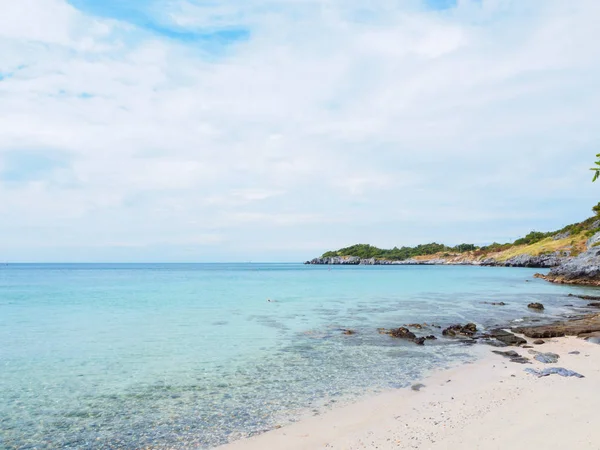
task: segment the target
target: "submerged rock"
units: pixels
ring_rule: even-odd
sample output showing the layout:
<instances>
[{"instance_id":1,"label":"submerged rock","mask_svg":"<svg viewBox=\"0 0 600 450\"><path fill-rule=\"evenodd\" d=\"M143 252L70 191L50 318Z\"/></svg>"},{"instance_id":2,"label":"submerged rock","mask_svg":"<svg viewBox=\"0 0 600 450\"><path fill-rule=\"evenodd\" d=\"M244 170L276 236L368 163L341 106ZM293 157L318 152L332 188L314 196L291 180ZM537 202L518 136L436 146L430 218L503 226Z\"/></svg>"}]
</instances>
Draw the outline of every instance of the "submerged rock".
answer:
<instances>
[{"instance_id":1,"label":"submerged rock","mask_svg":"<svg viewBox=\"0 0 600 450\"><path fill-rule=\"evenodd\" d=\"M405 327L395 328L397 329L386 330L382 328L378 329L380 334L387 334L395 338L408 340L412 341L418 345L424 345L425 341L430 337L418 337L407 328Z\"/></svg>"},{"instance_id":2,"label":"submerged rock","mask_svg":"<svg viewBox=\"0 0 600 450\"><path fill-rule=\"evenodd\" d=\"M404 327L402 327L395 329L391 329L388 334L393 337L395 338L406 339L415 339L416 337L417 336L408 329Z\"/></svg>"},{"instance_id":3,"label":"submerged rock","mask_svg":"<svg viewBox=\"0 0 600 450\"><path fill-rule=\"evenodd\" d=\"M417 345L424 345L426 338L424 337L417 337L419 338L415 338L414 341Z\"/></svg>"}]
</instances>

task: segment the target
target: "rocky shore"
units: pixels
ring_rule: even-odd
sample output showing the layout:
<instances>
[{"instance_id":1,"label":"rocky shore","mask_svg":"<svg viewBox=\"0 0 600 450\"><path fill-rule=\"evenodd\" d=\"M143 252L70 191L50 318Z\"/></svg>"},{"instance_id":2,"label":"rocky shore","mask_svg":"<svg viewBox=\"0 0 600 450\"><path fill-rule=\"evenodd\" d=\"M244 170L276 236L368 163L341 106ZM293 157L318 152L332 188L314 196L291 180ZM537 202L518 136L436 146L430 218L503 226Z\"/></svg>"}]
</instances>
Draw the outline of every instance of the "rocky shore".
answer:
<instances>
[{"instance_id":1,"label":"rocky shore","mask_svg":"<svg viewBox=\"0 0 600 450\"><path fill-rule=\"evenodd\" d=\"M442 332L438 324L409 324L399 328L379 331L395 339L407 340L423 345L418 335L435 331L439 338L463 340L467 343L486 343L494 346L479 345L472 348L480 356L477 361L451 369L438 371L424 379L418 380L408 389L397 389L331 410L322 415L305 417L295 424L223 446L221 450L261 450L265 448L285 448L291 450L305 450L317 448L377 449L381 450L426 448L430 450L442 450L464 446L486 450L497 450L501 448L575 448L583 450L596 450L600 435L591 418L596 416L600 403L597 396L591 395L600 381L600 316L587 301L600 299L573 295L581 305L590 309L579 316L540 325L480 332L474 324L448 326Z\"/></svg>"},{"instance_id":2,"label":"rocky shore","mask_svg":"<svg viewBox=\"0 0 600 450\"><path fill-rule=\"evenodd\" d=\"M590 249L578 256L570 259L555 267L546 275L536 274L536 277L541 278L554 283L565 284L571 284L595 286L600 286L600 247L591 247Z\"/></svg>"},{"instance_id":3,"label":"rocky shore","mask_svg":"<svg viewBox=\"0 0 600 450\"><path fill-rule=\"evenodd\" d=\"M570 258L558 252L548 255L534 256L525 254L516 256L505 261L499 261L493 258L479 259L443 257L428 259L391 260L371 258L367 259L362 259L356 256L340 256L316 258L305 262L305 264L316 265L464 265L487 266L510 267L549 268L558 266Z\"/></svg>"},{"instance_id":4,"label":"rocky shore","mask_svg":"<svg viewBox=\"0 0 600 450\"><path fill-rule=\"evenodd\" d=\"M597 233L587 241L587 250L577 256L573 256L565 252L556 252L540 255L520 254L504 260L500 260L493 258L476 257L463 255L433 256L429 258L398 260L392 260L372 258L365 259L355 256L339 256L315 258L304 263L312 265L464 265L502 267L522 267L551 269L547 275L537 274L536 277L544 279L550 282L565 284L600 286L600 233Z\"/></svg>"}]
</instances>

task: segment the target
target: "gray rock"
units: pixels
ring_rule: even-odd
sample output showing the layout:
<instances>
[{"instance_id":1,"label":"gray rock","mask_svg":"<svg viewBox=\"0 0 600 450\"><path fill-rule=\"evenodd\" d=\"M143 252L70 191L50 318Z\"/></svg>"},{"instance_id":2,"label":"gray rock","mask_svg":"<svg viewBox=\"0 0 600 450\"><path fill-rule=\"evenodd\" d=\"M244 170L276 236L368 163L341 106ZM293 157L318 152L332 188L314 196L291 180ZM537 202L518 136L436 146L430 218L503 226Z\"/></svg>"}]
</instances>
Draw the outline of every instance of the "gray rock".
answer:
<instances>
[{"instance_id":1,"label":"gray rock","mask_svg":"<svg viewBox=\"0 0 600 450\"><path fill-rule=\"evenodd\" d=\"M600 243L600 232L599 232L595 234L590 238L588 240L586 243L587 249L589 250L593 248L595 244L596 244Z\"/></svg>"},{"instance_id":2,"label":"gray rock","mask_svg":"<svg viewBox=\"0 0 600 450\"><path fill-rule=\"evenodd\" d=\"M561 368L553 367L551 368L547 368L542 370L538 370L530 368L523 369L526 372L538 377L543 377L548 376L553 374L557 374L564 377L571 377L584 378L584 376L576 372L567 369Z\"/></svg>"},{"instance_id":3,"label":"gray rock","mask_svg":"<svg viewBox=\"0 0 600 450\"><path fill-rule=\"evenodd\" d=\"M561 264L560 266L553 268L545 278L549 281L568 284L577 284L600 285L600 247L594 247L589 250Z\"/></svg>"},{"instance_id":4,"label":"gray rock","mask_svg":"<svg viewBox=\"0 0 600 450\"><path fill-rule=\"evenodd\" d=\"M560 356L554 353L540 353L536 355L535 354L534 359L545 364L550 364L557 363Z\"/></svg>"},{"instance_id":5,"label":"gray rock","mask_svg":"<svg viewBox=\"0 0 600 450\"><path fill-rule=\"evenodd\" d=\"M507 260L503 265L509 267L520 267L543 268L549 268L559 266L565 259L559 252L555 252L547 255L534 256L526 254L516 256Z\"/></svg>"},{"instance_id":6,"label":"gray rock","mask_svg":"<svg viewBox=\"0 0 600 450\"><path fill-rule=\"evenodd\" d=\"M558 234L553 237L553 240L557 240L564 239L570 236L571 236L571 232L567 231Z\"/></svg>"},{"instance_id":7,"label":"gray rock","mask_svg":"<svg viewBox=\"0 0 600 450\"><path fill-rule=\"evenodd\" d=\"M501 329L494 329L489 334L490 336L507 345L518 346L523 344L527 344L526 340L515 335L505 330Z\"/></svg>"}]
</instances>

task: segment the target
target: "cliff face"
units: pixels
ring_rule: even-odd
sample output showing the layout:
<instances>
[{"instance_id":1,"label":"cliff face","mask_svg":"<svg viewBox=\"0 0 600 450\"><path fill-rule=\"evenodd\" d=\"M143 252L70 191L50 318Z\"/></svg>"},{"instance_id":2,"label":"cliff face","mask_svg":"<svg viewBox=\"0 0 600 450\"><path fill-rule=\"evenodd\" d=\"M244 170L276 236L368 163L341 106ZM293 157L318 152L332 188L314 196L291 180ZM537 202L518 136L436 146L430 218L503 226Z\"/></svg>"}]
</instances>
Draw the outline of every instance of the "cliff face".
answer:
<instances>
[{"instance_id":1,"label":"cliff face","mask_svg":"<svg viewBox=\"0 0 600 450\"><path fill-rule=\"evenodd\" d=\"M550 282L565 284L575 284L595 286L600 286L600 245L600 233L596 233L588 242L588 250L577 256L564 261L559 265L551 270L547 276L538 275Z\"/></svg>"}]
</instances>

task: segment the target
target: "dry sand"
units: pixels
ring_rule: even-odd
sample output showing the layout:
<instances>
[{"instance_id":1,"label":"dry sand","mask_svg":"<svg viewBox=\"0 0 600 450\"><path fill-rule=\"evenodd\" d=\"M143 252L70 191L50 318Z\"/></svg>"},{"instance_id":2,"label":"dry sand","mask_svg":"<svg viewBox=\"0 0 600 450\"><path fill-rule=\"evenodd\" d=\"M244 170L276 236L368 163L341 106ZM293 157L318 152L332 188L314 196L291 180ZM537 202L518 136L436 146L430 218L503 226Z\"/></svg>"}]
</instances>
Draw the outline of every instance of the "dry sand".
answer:
<instances>
[{"instance_id":1,"label":"dry sand","mask_svg":"<svg viewBox=\"0 0 600 450\"><path fill-rule=\"evenodd\" d=\"M421 382L425 385L419 392L408 388L381 394L328 412L322 415L308 418L289 426L219 447L220 450L239 450L388 449L421 449L442 450L459 448L463 450L522 449L545 449L600 450L600 346L572 337L546 340L546 344L534 347L536 351L558 353L560 357L558 364L542 364L532 359L533 364L517 364L491 352L494 348L482 345L478 350L483 355L477 362L434 374ZM581 373L585 378L566 378L556 375L540 378L524 372L527 367L536 368L561 367ZM515 350L523 356L532 357L525 348L505 348L497 350ZM578 355L568 354L572 351L580 351Z\"/></svg>"}]
</instances>

